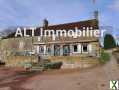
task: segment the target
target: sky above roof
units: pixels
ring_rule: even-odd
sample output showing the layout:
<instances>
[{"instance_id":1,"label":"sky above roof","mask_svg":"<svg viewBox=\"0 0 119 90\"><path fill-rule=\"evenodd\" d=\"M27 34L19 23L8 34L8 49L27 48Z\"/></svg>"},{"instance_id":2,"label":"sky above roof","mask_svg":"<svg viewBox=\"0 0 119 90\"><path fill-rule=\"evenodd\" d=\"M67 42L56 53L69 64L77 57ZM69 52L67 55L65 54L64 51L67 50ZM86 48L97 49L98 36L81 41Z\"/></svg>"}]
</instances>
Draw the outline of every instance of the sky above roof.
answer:
<instances>
[{"instance_id":1,"label":"sky above roof","mask_svg":"<svg viewBox=\"0 0 119 90\"><path fill-rule=\"evenodd\" d=\"M0 26L1 28L5 27L14 26L41 26L44 18L47 18L50 24L57 24L62 23L73 22L78 21L85 20L93 18L93 13L95 9L99 11L99 15L100 25L102 26L109 25L107 26L112 26L116 28L119 28L119 7L119 0L95 0L97 4L93 5L93 0L0 0Z\"/></svg>"}]
</instances>

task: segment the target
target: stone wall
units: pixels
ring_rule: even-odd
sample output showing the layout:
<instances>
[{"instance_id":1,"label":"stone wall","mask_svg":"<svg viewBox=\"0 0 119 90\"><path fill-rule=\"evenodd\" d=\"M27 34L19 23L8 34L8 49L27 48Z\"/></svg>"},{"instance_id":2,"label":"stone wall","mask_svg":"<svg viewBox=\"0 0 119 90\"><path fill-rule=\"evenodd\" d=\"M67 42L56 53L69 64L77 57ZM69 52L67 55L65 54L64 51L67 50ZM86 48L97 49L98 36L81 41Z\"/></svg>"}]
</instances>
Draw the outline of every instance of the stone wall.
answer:
<instances>
[{"instance_id":1,"label":"stone wall","mask_svg":"<svg viewBox=\"0 0 119 90\"><path fill-rule=\"evenodd\" d=\"M20 56L15 54L18 52L22 52L21 53L24 51L32 51L34 49L33 46L33 42L31 42L35 39L31 40L33 39L28 37L23 38L25 37L21 38L14 38L4 39L1 41L0 48L0 53L2 54L0 54L2 61L4 61L5 62L7 66L22 66L23 63L27 62L31 62L31 56L20 55ZM33 61L36 60L37 62L37 57L36 56L32 56L35 57Z\"/></svg>"},{"instance_id":2,"label":"stone wall","mask_svg":"<svg viewBox=\"0 0 119 90\"><path fill-rule=\"evenodd\" d=\"M53 62L55 62L59 61L63 62L63 64L62 68L87 68L95 66L99 64L99 58L95 57L90 57L85 55L82 55L78 56L53 56L48 58Z\"/></svg>"},{"instance_id":3,"label":"stone wall","mask_svg":"<svg viewBox=\"0 0 119 90\"><path fill-rule=\"evenodd\" d=\"M22 65L19 63L25 63L26 61L31 62L30 56L15 56L16 51L17 52L21 52L25 50L29 50L30 51L35 50L34 45L33 47L33 43L37 41L37 37L31 38L27 37L29 38L25 37L25 38L23 37L21 38L14 38L4 39L1 41L0 48L0 59L5 62L6 62L8 66L12 65L13 63L13 66L17 66ZM94 53L95 55L95 51L98 56L99 52L99 49L100 51L99 44L98 42L90 42L90 43L92 46L92 50ZM37 61L37 57L35 56L34 55L35 59L34 57L33 61ZM72 60L76 61L77 59L77 57L76 57L73 59ZM52 60L53 60L53 58L49 58ZM69 58L70 60L70 56L68 56ZM78 55L81 56L81 54ZM58 60L57 57L56 60ZM93 54L92 52L91 54Z\"/></svg>"}]
</instances>

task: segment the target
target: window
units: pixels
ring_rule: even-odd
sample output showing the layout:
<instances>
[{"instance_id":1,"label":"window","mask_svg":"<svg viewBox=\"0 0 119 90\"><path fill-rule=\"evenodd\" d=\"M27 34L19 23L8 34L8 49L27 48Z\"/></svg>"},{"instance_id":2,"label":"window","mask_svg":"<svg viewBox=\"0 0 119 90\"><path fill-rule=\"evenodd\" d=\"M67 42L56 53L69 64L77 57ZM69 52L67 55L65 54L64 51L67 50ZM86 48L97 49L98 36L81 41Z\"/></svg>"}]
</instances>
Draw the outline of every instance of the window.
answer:
<instances>
[{"instance_id":1,"label":"window","mask_svg":"<svg viewBox=\"0 0 119 90\"><path fill-rule=\"evenodd\" d=\"M87 52L87 45L84 45L83 48L83 52Z\"/></svg>"},{"instance_id":2,"label":"window","mask_svg":"<svg viewBox=\"0 0 119 90\"><path fill-rule=\"evenodd\" d=\"M52 53L51 52L51 48L49 46L47 49L48 54Z\"/></svg>"},{"instance_id":3,"label":"window","mask_svg":"<svg viewBox=\"0 0 119 90\"><path fill-rule=\"evenodd\" d=\"M42 46L40 47L39 48L39 52L42 53L44 52L44 47Z\"/></svg>"},{"instance_id":4,"label":"window","mask_svg":"<svg viewBox=\"0 0 119 90\"><path fill-rule=\"evenodd\" d=\"M76 45L74 45L74 52L78 52L78 46Z\"/></svg>"}]
</instances>

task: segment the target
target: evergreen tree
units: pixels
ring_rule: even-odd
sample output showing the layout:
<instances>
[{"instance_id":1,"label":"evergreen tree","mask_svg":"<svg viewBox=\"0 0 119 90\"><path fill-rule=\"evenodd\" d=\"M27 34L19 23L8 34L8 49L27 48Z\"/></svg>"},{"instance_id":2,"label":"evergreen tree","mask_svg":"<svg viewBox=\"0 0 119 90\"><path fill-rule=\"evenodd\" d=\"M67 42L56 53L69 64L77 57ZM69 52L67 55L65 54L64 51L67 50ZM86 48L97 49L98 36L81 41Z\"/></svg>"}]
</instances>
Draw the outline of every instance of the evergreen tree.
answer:
<instances>
[{"instance_id":1,"label":"evergreen tree","mask_svg":"<svg viewBox=\"0 0 119 90\"><path fill-rule=\"evenodd\" d=\"M115 40L112 35L108 34L106 34L104 38L104 49L108 49L115 48L116 47L116 43Z\"/></svg>"}]
</instances>

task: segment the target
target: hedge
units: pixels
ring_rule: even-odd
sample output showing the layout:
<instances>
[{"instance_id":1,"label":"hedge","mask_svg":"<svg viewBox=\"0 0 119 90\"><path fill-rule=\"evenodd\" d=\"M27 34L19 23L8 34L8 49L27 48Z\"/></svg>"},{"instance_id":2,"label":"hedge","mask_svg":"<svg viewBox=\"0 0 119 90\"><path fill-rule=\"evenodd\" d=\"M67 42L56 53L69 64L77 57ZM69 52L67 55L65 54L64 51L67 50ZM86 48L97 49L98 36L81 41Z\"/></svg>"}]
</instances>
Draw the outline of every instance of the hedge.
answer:
<instances>
[{"instance_id":1,"label":"hedge","mask_svg":"<svg viewBox=\"0 0 119 90\"><path fill-rule=\"evenodd\" d=\"M47 63L43 65L44 69L60 69L63 63L61 62L49 62L51 63Z\"/></svg>"}]
</instances>

